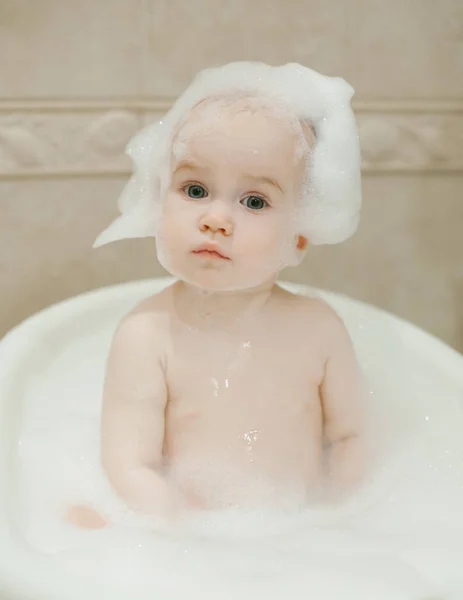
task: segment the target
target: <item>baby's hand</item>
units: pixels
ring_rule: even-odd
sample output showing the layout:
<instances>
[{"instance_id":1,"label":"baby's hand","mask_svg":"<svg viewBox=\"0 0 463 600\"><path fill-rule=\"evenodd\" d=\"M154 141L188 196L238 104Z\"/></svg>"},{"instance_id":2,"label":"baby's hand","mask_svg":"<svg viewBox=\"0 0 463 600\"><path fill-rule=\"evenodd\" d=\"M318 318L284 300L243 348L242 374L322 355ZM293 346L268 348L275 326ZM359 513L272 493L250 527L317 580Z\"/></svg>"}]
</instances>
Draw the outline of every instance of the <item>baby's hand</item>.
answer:
<instances>
[{"instance_id":1,"label":"baby's hand","mask_svg":"<svg viewBox=\"0 0 463 600\"><path fill-rule=\"evenodd\" d=\"M88 507L80 505L69 507L67 514L67 521L81 529L96 530L105 528L108 524L106 520L94 510Z\"/></svg>"},{"instance_id":2,"label":"baby's hand","mask_svg":"<svg viewBox=\"0 0 463 600\"><path fill-rule=\"evenodd\" d=\"M162 501L157 503L156 510L146 514L138 513L136 517L138 525L157 534L170 535L183 535L184 529L187 525L192 512L205 509L205 503L201 496L194 491L187 491L181 490L171 483L166 485L165 492Z\"/></svg>"}]
</instances>

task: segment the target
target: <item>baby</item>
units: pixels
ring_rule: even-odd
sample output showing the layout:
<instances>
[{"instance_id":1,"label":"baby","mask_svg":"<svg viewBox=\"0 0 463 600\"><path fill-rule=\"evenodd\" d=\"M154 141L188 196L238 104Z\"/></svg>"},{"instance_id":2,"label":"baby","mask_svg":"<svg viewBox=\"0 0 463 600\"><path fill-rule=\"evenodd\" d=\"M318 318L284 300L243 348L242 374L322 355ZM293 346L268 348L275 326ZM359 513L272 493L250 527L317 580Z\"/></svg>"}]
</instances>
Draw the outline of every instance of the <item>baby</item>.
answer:
<instances>
[{"instance_id":1,"label":"baby","mask_svg":"<svg viewBox=\"0 0 463 600\"><path fill-rule=\"evenodd\" d=\"M331 490L348 491L364 476L364 411L361 379L351 342L342 321L322 300L290 294L275 283L282 268L300 263L312 239L303 220L313 216L313 238L349 236L352 217L342 231L342 212L336 204L334 224L321 226L330 209L329 198L336 190L335 160L327 168L316 151L327 147L325 159L342 151L330 148L329 131L299 112L281 96L272 94L278 68L261 65L240 65L245 77L258 72L267 84L245 85L247 80L214 87L200 80L186 110L180 103L171 111L182 109L181 118L173 119L166 156L146 168L160 175L141 185L140 153L138 159L138 190L151 189L151 196L125 205L112 239L125 237L121 224L131 229L130 218L137 212L141 230L149 223L155 236L159 261L178 280L164 291L145 300L123 319L114 337L108 360L102 411L101 450L102 464L114 489L132 510L145 514L176 515L185 508L202 509L300 505L316 498L326 480ZM104 522L88 509L73 508L69 519L83 526L98 527ZM332 80L290 64L280 70L298 69L319 81ZM347 211L358 214L358 195ZM345 178L351 186L356 171ZM327 184L320 194L324 176ZM313 92L321 94L315 82ZM312 193L313 205L306 199Z\"/></svg>"}]
</instances>

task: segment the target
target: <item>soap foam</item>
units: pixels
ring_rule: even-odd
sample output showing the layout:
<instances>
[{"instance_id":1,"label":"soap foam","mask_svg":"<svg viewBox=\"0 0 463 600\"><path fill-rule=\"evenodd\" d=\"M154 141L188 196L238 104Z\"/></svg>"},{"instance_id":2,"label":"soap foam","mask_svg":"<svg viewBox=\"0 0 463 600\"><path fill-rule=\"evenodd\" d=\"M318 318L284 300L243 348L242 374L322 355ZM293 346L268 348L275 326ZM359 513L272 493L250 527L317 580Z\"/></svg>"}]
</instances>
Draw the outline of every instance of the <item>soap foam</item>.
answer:
<instances>
[{"instance_id":1,"label":"soap foam","mask_svg":"<svg viewBox=\"0 0 463 600\"><path fill-rule=\"evenodd\" d=\"M175 525L139 518L127 511L110 489L98 461L100 402L105 359L115 323L106 314L87 326L77 320L64 339L58 335L51 358L29 380L19 443L20 490L18 507L23 537L68 577L74 576L94 589L96 599L103 589L114 598L232 598L305 599L309 596L321 600L376 600L445 598L444 591L463 591L463 513L463 457L461 393L430 363L405 351L394 328L377 327L375 320L348 311L342 314L353 338L360 361L370 384L370 399L377 426L378 465L366 485L342 505L313 507L300 512L279 512L268 510L235 510L192 513ZM74 503L87 503L109 516L115 524L102 532L81 532L64 521L65 508Z\"/></svg>"}]
</instances>

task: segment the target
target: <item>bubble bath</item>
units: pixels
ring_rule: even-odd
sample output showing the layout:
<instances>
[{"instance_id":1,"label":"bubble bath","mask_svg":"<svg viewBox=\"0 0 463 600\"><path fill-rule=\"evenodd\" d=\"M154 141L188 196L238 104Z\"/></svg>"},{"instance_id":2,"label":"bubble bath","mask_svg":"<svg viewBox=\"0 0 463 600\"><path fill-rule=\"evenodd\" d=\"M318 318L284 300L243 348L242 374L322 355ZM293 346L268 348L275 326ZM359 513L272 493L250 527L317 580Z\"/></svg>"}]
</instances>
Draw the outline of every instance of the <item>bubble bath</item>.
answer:
<instances>
[{"instance_id":1,"label":"bubble bath","mask_svg":"<svg viewBox=\"0 0 463 600\"><path fill-rule=\"evenodd\" d=\"M2 443L0 567L0 591L13 598L129 598L178 599L185 596L207 598L307 598L352 600L462 598L463 520L461 509L463 497L462 384L462 358L425 334L374 309L330 294L323 294L346 322L368 381L377 430L378 463L366 485L342 505L312 507L299 512L236 510L192 513L174 527L161 523L149 523L125 513L107 484L98 461L100 402L105 359L116 324L131 306L168 283L162 280L109 288L71 300L36 317L11 334L0 346L2 369L0 377ZM104 509L118 523L104 532L82 532L64 522L65 508L72 502L85 502ZM312 293L309 289L286 286L301 293Z\"/></svg>"}]
</instances>

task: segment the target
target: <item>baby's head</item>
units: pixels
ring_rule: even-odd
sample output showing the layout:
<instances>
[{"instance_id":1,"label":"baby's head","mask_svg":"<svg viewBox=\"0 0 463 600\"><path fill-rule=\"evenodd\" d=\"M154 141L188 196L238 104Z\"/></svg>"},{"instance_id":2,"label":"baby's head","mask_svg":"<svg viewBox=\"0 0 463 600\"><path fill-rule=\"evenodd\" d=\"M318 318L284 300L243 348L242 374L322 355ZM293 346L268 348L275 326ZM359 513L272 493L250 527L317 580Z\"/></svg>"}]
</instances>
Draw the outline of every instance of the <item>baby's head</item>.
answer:
<instances>
[{"instance_id":1,"label":"baby's head","mask_svg":"<svg viewBox=\"0 0 463 600\"><path fill-rule=\"evenodd\" d=\"M178 127L174 134L166 177L161 188L161 209L157 234L158 257L162 265L173 275L208 290L227 290L249 288L275 279L283 267L296 264L301 260L308 241L298 226L303 197L303 187L310 170L310 156L315 137L308 123L304 128L289 108L258 95L234 94L208 97L195 105Z\"/></svg>"},{"instance_id":2,"label":"baby's head","mask_svg":"<svg viewBox=\"0 0 463 600\"><path fill-rule=\"evenodd\" d=\"M159 261L172 274L193 284L211 290L243 289L274 280L285 266L299 264L308 244L338 243L348 237L356 230L361 199L358 138L350 102L353 90L344 80L324 76L298 65L272 67L259 63L233 63L223 67L202 72L160 123L145 129L131 141L128 151L135 163L135 172L120 200L121 217L99 236L95 246L127 237L156 236Z\"/></svg>"}]
</instances>

